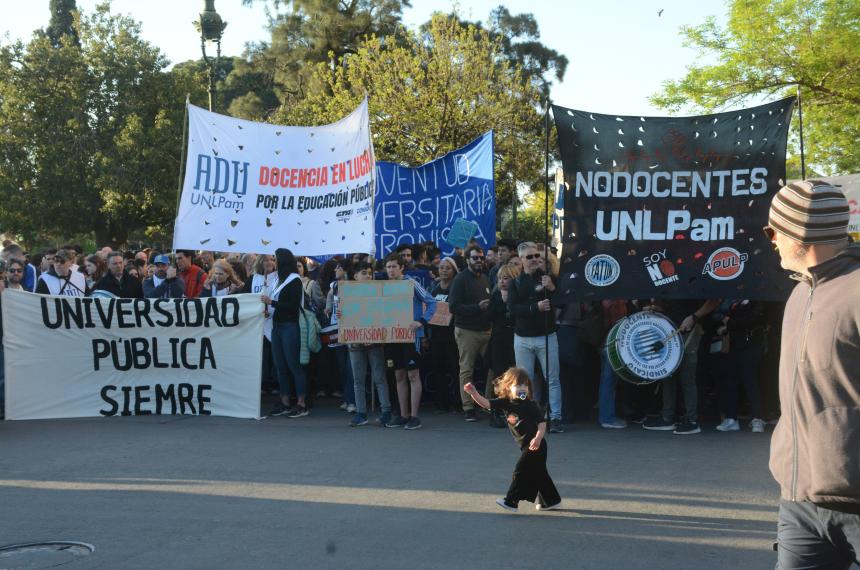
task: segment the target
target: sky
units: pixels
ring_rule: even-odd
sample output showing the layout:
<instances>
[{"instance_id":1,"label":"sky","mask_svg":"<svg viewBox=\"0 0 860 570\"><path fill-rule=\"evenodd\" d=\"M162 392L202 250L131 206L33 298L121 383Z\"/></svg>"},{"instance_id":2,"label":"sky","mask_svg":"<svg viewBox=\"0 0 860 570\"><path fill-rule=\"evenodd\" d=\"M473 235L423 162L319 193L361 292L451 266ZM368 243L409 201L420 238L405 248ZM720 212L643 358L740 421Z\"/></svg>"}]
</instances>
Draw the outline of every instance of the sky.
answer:
<instances>
[{"instance_id":1,"label":"sky","mask_svg":"<svg viewBox=\"0 0 860 570\"><path fill-rule=\"evenodd\" d=\"M711 14L724 23L727 9L723 1L715 0L511 0L435 0L412 0L412 6L404 12L404 23L413 28L426 21L434 10L449 11L455 4L466 19L485 21L493 8L503 3L514 14L528 12L534 14L539 26L543 43L567 56L570 62L563 82L554 84L551 94L553 103L567 107L610 114L637 115L666 115L648 102L648 96L658 92L664 81L683 77L687 67L696 62L696 52L682 46L681 26L700 24ZM112 11L128 14L141 23L143 38L158 46L173 63L200 58L199 37L192 24L204 3L198 0L113 0ZM251 7L242 6L241 0L216 0L216 9L228 23L222 42L224 55L241 55L247 42L267 40L265 2L257 2ZM49 0L0 0L0 43L29 38L34 29L46 26L49 18ZM98 0L77 0L77 6L84 11L91 11Z\"/></svg>"}]
</instances>

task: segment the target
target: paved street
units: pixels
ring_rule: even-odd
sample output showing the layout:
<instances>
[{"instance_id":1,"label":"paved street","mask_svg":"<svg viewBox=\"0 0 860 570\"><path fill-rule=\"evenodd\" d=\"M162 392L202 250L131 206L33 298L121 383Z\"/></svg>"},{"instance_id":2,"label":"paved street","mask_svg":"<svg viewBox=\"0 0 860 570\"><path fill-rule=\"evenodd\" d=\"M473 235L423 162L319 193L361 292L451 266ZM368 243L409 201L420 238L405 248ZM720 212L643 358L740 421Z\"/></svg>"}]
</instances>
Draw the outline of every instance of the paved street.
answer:
<instances>
[{"instance_id":1,"label":"paved street","mask_svg":"<svg viewBox=\"0 0 860 570\"><path fill-rule=\"evenodd\" d=\"M0 422L0 545L48 540L73 540L95 545L94 554L75 560L62 568L409 568L754 569L773 568L777 489L766 468L770 434L716 433L710 425L701 436L683 436L632 429L615 431L576 425L565 434L549 436L550 469L564 500L564 511L540 514L525 502L516 516L500 510L493 501L505 492L517 451L508 432L463 422L458 415L424 416L425 429L411 432L371 427L349 429L345 412L324 406L305 419L274 418L261 421L189 417L150 417L44 421Z\"/></svg>"}]
</instances>

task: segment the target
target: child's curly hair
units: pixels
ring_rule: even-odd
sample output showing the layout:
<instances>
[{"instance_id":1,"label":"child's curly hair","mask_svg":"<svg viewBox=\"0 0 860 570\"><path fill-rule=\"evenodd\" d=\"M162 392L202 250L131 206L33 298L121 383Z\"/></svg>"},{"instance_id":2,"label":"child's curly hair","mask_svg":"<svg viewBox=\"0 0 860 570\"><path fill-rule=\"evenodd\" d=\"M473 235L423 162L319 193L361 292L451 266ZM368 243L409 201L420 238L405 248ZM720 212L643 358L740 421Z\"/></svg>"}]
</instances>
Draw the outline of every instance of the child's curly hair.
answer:
<instances>
[{"instance_id":1,"label":"child's curly hair","mask_svg":"<svg viewBox=\"0 0 860 570\"><path fill-rule=\"evenodd\" d=\"M510 390L512 386L522 385L527 386L528 395L528 399L532 399L532 385L531 380L528 374L523 368L515 367L511 367L503 374L495 380L494 387L495 394L500 398L510 399L511 395Z\"/></svg>"}]
</instances>

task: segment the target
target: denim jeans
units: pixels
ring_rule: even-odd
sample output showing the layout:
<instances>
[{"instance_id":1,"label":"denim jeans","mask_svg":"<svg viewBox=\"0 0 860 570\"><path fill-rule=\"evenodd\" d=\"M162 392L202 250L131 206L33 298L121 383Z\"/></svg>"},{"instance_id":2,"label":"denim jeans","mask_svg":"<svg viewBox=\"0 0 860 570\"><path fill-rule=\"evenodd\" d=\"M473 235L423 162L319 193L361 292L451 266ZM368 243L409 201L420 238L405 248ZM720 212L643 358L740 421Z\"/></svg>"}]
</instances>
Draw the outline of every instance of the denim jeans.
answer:
<instances>
[{"instance_id":1,"label":"denim jeans","mask_svg":"<svg viewBox=\"0 0 860 570\"><path fill-rule=\"evenodd\" d=\"M553 333L547 337L542 336L536 337L522 337L518 335L514 335L514 346L516 365L524 369L529 375L533 382L533 396L535 401L541 402L542 388L535 380L535 360L539 361L541 368L547 380L549 388L549 398L550 420L562 420L562 397L559 376L559 360L557 335ZM547 354L547 338L549 342L548 348L549 363L546 362Z\"/></svg>"},{"instance_id":2,"label":"denim jeans","mask_svg":"<svg viewBox=\"0 0 860 570\"><path fill-rule=\"evenodd\" d=\"M334 353L336 358L338 373L341 379L341 390L343 394L344 403L355 405L353 371L350 362L350 353L347 345L342 345L334 348Z\"/></svg>"},{"instance_id":3,"label":"denim jeans","mask_svg":"<svg viewBox=\"0 0 860 570\"><path fill-rule=\"evenodd\" d=\"M305 397L307 389L307 381L305 369L300 363L300 333L298 321L288 321L286 322L274 322L272 334L272 353L281 396L289 396L294 386L297 398Z\"/></svg>"},{"instance_id":4,"label":"denim jeans","mask_svg":"<svg viewBox=\"0 0 860 570\"><path fill-rule=\"evenodd\" d=\"M386 376L384 350L383 345L374 345L368 346L352 345L349 349L349 358L352 369L354 402L359 414L367 415L366 390L366 380L368 365L370 366L372 382L376 389L379 399L381 409L383 413L391 411L391 407Z\"/></svg>"},{"instance_id":5,"label":"denim jeans","mask_svg":"<svg viewBox=\"0 0 860 570\"><path fill-rule=\"evenodd\" d=\"M600 424L613 423L616 419L615 398L617 378L616 374L609 362L606 350L604 348L601 352L601 369L599 390L598 411L598 420Z\"/></svg>"}]
</instances>

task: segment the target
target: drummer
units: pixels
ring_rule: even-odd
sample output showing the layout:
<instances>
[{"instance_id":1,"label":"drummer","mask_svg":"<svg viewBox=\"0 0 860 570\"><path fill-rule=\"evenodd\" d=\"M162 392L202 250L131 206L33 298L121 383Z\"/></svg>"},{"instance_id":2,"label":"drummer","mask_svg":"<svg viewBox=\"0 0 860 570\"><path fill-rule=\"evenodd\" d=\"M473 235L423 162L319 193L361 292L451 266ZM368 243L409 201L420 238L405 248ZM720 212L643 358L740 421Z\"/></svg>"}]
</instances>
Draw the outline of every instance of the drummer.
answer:
<instances>
[{"instance_id":1,"label":"drummer","mask_svg":"<svg viewBox=\"0 0 860 570\"><path fill-rule=\"evenodd\" d=\"M684 355L679 371L674 375L662 382L662 409L659 417L649 419L642 425L644 429L654 431L672 431L677 435L697 434L702 431L697 421L697 406L698 402L697 377L698 351L703 332L700 322L720 305L720 299L698 300L652 299L652 305L648 308L660 311L672 320L678 327L684 338ZM676 420L676 405L678 382L679 378L684 395L685 414Z\"/></svg>"}]
</instances>

